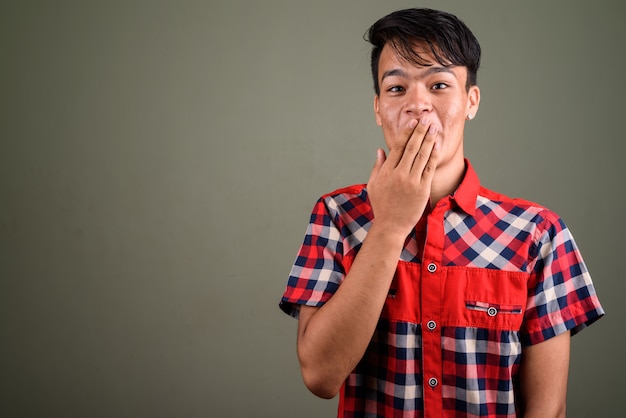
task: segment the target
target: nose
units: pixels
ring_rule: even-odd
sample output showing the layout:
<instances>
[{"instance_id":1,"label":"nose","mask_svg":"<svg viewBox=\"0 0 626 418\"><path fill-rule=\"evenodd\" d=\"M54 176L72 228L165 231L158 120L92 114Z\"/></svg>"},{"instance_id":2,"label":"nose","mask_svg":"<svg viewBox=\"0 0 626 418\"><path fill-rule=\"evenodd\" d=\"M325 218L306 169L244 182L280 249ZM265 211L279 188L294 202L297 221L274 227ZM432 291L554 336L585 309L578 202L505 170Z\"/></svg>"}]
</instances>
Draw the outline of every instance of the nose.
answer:
<instances>
[{"instance_id":1,"label":"nose","mask_svg":"<svg viewBox=\"0 0 626 418\"><path fill-rule=\"evenodd\" d=\"M405 107L405 112L411 116L419 116L432 110L432 104L428 90L425 86L421 86L417 85L407 90L407 92L405 96L406 100Z\"/></svg>"}]
</instances>

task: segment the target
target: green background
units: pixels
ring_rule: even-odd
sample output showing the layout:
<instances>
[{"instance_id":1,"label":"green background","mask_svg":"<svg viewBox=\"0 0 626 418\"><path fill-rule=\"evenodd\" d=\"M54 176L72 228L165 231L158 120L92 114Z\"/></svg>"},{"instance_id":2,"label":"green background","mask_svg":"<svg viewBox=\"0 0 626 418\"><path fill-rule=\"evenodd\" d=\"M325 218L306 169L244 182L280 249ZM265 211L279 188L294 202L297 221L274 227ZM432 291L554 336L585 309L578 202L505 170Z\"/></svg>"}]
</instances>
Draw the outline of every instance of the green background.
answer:
<instances>
[{"instance_id":1,"label":"green background","mask_svg":"<svg viewBox=\"0 0 626 418\"><path fill-rule=\"evenodd\" d=\"M454 12L470 26L483 46L483 64L478 76L483 98L477 117L466 126L466 152L487 187L542 203L560 214L572 230L585 258L608 316L573 339L568 405L569 418L619 416L626 391L624 349L624 220L624 146L626 3L615 1L280 1L3 1L0 14L0 417L330 417L335 413L336 401L323 401L308 393L301 381L295 351L296 321L279 312L277 305L316 198L343 185L366 182L383 137L373 119L368 44L361 38L370 23L396 9L422 5Z\"/></svg>"}]
</instances>

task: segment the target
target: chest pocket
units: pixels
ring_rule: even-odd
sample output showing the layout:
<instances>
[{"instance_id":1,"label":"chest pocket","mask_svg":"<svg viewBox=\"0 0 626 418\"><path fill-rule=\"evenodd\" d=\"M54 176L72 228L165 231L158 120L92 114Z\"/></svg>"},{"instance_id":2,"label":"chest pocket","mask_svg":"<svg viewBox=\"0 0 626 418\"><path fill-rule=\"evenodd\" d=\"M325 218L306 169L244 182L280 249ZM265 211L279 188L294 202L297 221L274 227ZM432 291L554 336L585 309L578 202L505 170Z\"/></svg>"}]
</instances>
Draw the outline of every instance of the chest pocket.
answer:
<instances>
[{"instance_id":1,"label":"chest pocket","mask_svg":"<svg viewBox=\"0 0 626 418\"><path fill-rule=\"evenodd\" d=\"M527 283L530 275L526 273L476 268L447 267L443 278L444 284L442 318L443 323L450 326L473 327L501 330L519 330L523 320L527 297Z\"/></svg>"}]
</instances>

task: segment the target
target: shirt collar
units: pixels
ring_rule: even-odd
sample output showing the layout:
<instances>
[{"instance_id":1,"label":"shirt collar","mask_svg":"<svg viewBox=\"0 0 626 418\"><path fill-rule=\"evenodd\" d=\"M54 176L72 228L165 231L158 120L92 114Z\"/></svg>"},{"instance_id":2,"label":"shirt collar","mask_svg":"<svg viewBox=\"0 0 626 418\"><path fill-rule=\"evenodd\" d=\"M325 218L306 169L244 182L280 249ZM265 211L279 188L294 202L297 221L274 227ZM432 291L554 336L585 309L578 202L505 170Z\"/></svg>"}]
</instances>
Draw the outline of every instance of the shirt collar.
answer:
<instances>
[{"instance_id":1,"label":"shirt collar","mask_svg":"<svg viewBox=\"0 0 626 418\"><path fill-rule=\"evenodd\" d=\"M466 169L464 177L450 200L455 202L458 207L469 215L474 215L476 208L476 202L480 186L480 182L477 174L470 163L468 159L465 159L465 165Z\"/></svg>"}]
</instances>

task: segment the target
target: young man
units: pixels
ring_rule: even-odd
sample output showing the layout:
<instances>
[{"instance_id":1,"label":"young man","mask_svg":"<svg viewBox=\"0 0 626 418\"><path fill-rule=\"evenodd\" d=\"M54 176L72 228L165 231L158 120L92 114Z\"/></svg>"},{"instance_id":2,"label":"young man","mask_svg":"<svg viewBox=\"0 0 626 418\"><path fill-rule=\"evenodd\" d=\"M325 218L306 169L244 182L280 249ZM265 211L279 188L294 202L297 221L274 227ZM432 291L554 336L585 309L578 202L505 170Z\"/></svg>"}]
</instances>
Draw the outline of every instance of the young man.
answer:
<instances>
[{"instance_id":1,"label":"young man","mask_svg":"<svg viewBox=\"0 0 626 418\"><path fill-rule=\"evenodd\" d=\"M329 399L340 392L339 417L564 417L571 336L603 315L589 275L567 227L556 214L532 202L507 197L481 187L477 175L463 152L464 123L476 115L481 97L475 79L480 60L480 46L470 30L453 15L425 8L397 11L376 22L367 33L373 46L371 62L375 88L374 109L377 123L382 128L389 155L379 150L368 184L347 187L321 197L314 208L306 236L293 267L280 306L287 313L299 318L297 348L304 382L315 395Z\"/></svg>"}]
</instances>

